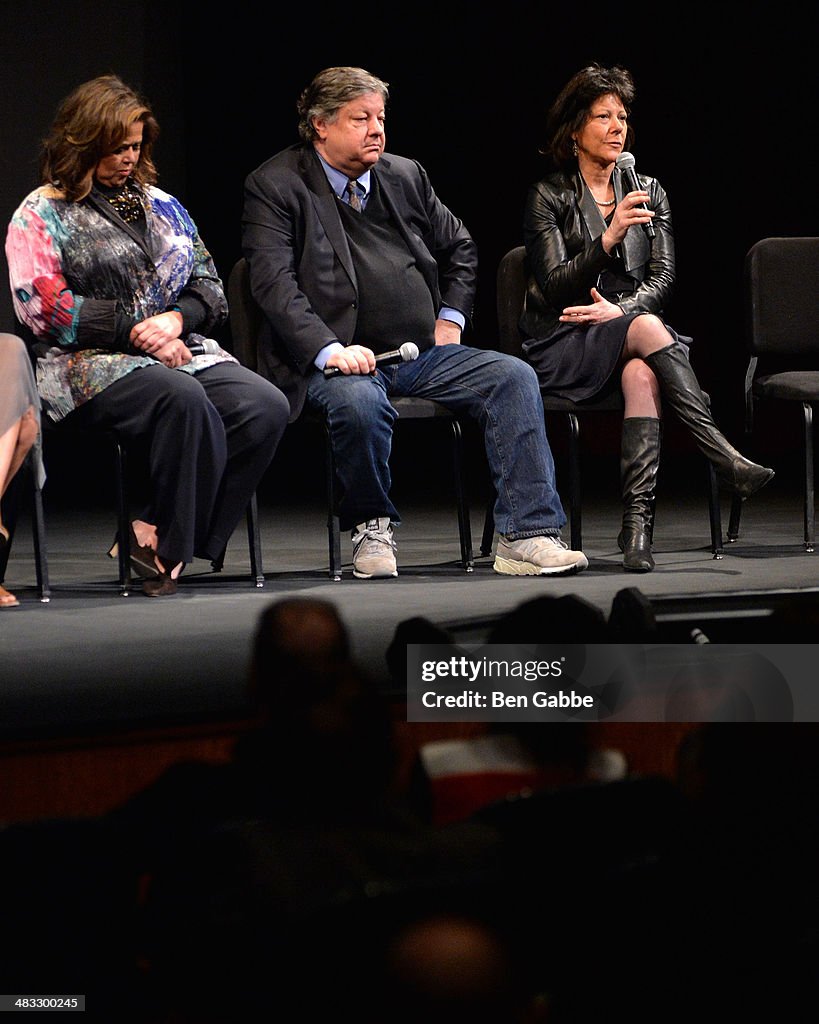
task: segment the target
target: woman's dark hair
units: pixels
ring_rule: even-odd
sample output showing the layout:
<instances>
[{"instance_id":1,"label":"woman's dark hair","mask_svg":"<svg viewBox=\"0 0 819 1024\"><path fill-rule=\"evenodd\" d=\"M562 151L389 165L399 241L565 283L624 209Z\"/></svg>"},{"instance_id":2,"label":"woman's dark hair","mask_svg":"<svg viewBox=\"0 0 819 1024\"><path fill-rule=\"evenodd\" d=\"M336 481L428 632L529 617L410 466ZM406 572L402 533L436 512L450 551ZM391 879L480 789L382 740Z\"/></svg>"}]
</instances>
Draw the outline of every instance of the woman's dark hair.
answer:
<instances>
[{"instance_id":1,"label":"woman's dark hair","mask_svg":"<svg viewBox=\"0 0 819 1024\"><path fill-rule=\"evenodd\" d=\"M59 106L49 133L42 143L39 165L41 183L58 186L69 201L79 201L91 191L94 171L100 160L114 152L126 139L134 122L143 123L143 136L139 159L131 176L141 185L154 184L158 177L152 158L153 145L159 133L159 127L147 103L115 75L105 75L82 84L64 99Z\"/></svg>"},{"instance_id":2,"label":"woman's dark hair","mask_svg":"<svg viewBox=\"0 0 819 1024\"><path fill-rule=\"evenodd\" d=\"M564 87L548 111L546 121L546 140L539 151L549 158L556 168L568 173L573 172L578 165L573 145L573 137L585 124L592 106L601 95L615 94L629 114L635 97L635 86L630 72L619 66L606 68L594 62L574 74ZM631 148L634 136L633 126L628 122L624 150Z\"/></svg>"}]
</instances>

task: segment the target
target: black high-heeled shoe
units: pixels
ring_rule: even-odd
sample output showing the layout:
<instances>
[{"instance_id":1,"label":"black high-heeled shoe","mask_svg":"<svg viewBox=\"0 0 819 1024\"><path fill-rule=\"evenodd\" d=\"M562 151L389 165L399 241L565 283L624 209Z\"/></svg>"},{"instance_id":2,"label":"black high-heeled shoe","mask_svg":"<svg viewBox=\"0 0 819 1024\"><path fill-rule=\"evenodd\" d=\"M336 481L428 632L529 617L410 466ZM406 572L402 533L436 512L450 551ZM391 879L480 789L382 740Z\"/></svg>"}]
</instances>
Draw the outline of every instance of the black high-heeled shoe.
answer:
<instances>
[{"instance_id":1,"label":"black high-heeled shoe","mask_svg":"<svg viewBox=\"0 0 819 1024\"><path fill-rule=\"evenodd\" d=\"M156 578L161 574L155 562L156 551L147 545L140 545L136 537L133 525L130 525L130 563L134 574L142 578ZM117 535L112 546L107 553L108 557L114 559L118 557L119 540Z\"/></svg>"}]
</instances>

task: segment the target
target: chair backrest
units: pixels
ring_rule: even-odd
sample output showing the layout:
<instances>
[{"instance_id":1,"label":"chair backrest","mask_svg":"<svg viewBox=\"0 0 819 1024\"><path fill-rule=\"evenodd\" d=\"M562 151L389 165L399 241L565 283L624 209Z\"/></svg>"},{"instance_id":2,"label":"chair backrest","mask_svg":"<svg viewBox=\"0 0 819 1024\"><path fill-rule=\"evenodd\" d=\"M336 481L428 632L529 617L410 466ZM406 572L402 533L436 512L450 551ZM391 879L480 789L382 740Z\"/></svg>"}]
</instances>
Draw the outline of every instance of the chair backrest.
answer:
<instances>
[{"instance_id":1,"label":"chair backrest","mask_svg":"<svg viewBox=\"0 0 819 1024\"><path fill-rule=\"evenodd\" d=\"M257 344L263 316L261 310L251 294L248 262L243 258L239 258L234 265L229 276L228 285L228 302L230 313L230 326L233 349L233 353L241 364L255 371L258 367L257 354Z\"/></svg>"},{"instance_id":2,"label":"chair backrest","mask_svg":"<svg viewBox=\"0 0 819 1024\"><path fill-rule=\"evenodd\" d=\"M523 310L526 287L526 278L525 263L526 251L524 246L520 245L509 250L500 261L497 274L496 291L498 330L499 334L498 343L501 351L507 354L521 356L523 337L518 324Z\"/></svg>"},{"instance_id":3,"label":"chair backrest","mask_svg":"<svg viewBox=\"0 0 819 1024\"><path fill-rule=\"evenodd\" d=\"M758 241L749 249L745 259L746 323L748 348L752 354L787 357L819 355L819 237L768 237Z\"/></svg>"}]
</instances>

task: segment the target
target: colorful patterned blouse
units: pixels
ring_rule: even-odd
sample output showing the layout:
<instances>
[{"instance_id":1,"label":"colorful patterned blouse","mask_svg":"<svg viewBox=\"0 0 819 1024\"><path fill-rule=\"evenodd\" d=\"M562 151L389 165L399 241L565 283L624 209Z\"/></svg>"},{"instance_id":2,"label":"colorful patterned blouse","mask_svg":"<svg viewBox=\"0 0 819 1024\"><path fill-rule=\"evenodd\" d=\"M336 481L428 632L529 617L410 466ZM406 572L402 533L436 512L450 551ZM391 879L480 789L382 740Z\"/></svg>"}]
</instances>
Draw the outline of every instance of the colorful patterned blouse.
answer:
<instances>
[{"instance_id":1,"label":"colorful patterned blouse","mask_svg":"<svg viewBox=\"0 0 819 1024\"><path fill-rule=\"evenodd\" d=\"M126 374L157 361L122 342L121 322L137 321L173 308L182 299L198 311L196 331L211 331L226 321L227 304L221 280L190 216L177 199L155 187L143 188L144 234L122 220L96 191L79 202L67 202L55 186L41 186L28 195L13 215L7 232L6 249L14 309L18 320L32 331L36 342L38 390L51 419L58 420ZM222 349L215 353L196 356L180 369L193 374L219 362L236 360ZM184 340L202 338L201 334L189 333Z\"/></svg>"}]
</instances>

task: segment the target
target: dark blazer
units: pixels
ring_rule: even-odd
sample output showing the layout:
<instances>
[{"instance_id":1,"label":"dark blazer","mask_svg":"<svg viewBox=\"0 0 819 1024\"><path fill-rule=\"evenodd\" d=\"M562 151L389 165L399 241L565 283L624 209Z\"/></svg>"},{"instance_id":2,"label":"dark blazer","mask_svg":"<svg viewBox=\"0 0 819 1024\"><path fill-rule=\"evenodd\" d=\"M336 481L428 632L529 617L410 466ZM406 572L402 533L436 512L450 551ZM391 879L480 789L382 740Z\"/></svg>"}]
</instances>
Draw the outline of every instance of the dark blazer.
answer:
<instances>
[{"instance_id":1,"label":"dark blazer","mask_svg":"<svg viewBox=\"0 0 819 1024\"><path fill-rule=\"evenodd\" d=\"M554 173L531 187L526 198L524 218L524 236L529 274L521 329L528 338L549 338L561 325L559 317L566 306L591 303L590 289L611 262L600 241L606 224L579 174ZM654 212L655 239L650 243L642 230L631 228L620 248L626 272L634 283L633 292L621 294L617 301L625 313L640 312L660 313L671 296L676 276L674 239L669 203L665 192L656 179L640 175L640 182L650 195L650 205ZM624 191L621 170L614 168L613 185L618 202Z\"/></svg>"},{"instance_id":2,"label":"dark blazer","mask_svg":"<svg viewBox=\"0 0 819 1024\"><path fill-rule=\"evenodd\" d=\"M335 197L314 148L300 143L276 154L248 175L245 182L242 240L243 255L248 259L252 294L265 314L265 325L259 344L259 372L275 382L285 393L291 405L291 421L301 413L315 355L334 339L346 345L355 342L358 302L355 272ZM384 153L372 171L377 177L384 203L397 224L430 289L436 310L444 304L472 317L477 271L477 248L466 227L438 199L422 166L412 159Z\"/></svg>"}]
</instances>

